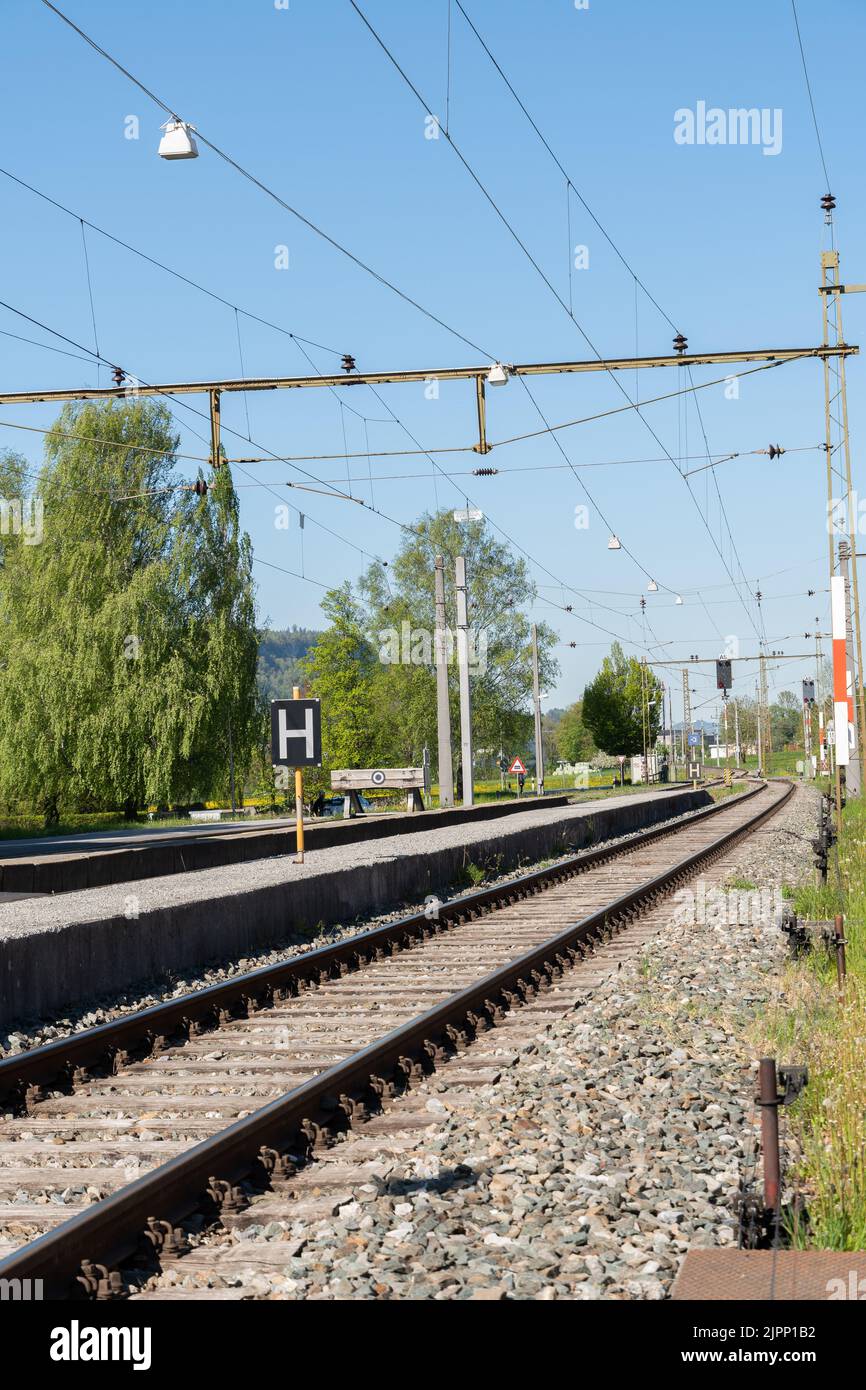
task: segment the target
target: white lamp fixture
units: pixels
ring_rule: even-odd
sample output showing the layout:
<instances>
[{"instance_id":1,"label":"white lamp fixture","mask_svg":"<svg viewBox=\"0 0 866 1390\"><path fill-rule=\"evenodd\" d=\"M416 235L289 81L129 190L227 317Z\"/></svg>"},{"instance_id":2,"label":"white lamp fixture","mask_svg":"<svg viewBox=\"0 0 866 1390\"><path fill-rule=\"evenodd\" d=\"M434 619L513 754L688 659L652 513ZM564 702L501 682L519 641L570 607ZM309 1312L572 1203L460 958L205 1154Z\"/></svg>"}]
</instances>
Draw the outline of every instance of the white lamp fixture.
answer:
<instances>
[{"instance_id":1,"label":"white lamp fixture","mask_svg":"<svg viewBox=\"0 0 866 1390\"><path fill-rule=\"evenodd\" d=\"M490 366L486 379L487 384L491 386L502 386L508 383L509 375L508 368L498 361Z\"/></svg>"},{"instance_id":2,"label":"white lamp fixture","mask_svg":"<svg viewBox=\"0 0 866 1390\"><path fill-rule=\"evenodd\" d=\"M647 592L658 592L658 585L654 579L650 579L650 581L647 587Z\"/></svg>"},{"instance_id":3,"label":"white lamp fixture","mask_svg":"<svg viewBox=\"0 0 866 1390\"><path fill-rule=\"evenodd\" d=\"M617 550L621 549L621 542L615 534L611 534L606 547L610 550Z\"/></svg>"},{"instance_id":4,"label":"white lamp fixture","mask_svg":"<svg viewBox=\"0 0 866 1390\"><path fill-rule=\"evenodd\" d=\"M193 135L194 127L182 121L170 120L160 128L165 132L159 142L158 152L161 157L167 159L190 159L198 157L198 149Z\"/></svg>"}]
</instances>

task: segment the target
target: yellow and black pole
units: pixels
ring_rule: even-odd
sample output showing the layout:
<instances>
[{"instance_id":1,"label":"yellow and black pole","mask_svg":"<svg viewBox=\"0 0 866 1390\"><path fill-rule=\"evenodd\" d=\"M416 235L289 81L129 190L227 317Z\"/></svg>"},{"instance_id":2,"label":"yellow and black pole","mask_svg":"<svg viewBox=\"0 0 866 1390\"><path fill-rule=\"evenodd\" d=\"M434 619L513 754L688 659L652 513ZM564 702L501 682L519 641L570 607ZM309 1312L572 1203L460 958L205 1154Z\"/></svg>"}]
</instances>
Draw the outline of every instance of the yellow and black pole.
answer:
<instances>
[{"instance_id":1,"label":"yellow and black pole","mask_svg":"<svg viewBox=\"0 0 866 1390\"><path fill-rule=\"evenodd\" d=\"M303 768L296 767L294 771L295 779L296 825L296 843L297 853L295 862L304 863L304 832L303 773ZM297 686L293 686L293 700L301 700L301 689Z\"/></svg>"}]
</instances>

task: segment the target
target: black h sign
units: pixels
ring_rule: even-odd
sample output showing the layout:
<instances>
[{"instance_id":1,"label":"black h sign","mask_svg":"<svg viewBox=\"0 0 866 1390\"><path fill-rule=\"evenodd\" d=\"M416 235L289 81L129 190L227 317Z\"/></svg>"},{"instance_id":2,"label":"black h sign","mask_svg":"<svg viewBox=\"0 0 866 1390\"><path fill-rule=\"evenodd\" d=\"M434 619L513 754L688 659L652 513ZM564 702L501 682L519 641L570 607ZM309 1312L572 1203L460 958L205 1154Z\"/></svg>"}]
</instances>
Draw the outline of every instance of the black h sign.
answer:
<instances>
[{"instance_id":1,"label":"black h sign","mask_svg":"<svg viewBox=\"0 0 866 1390\"><path fill-rule=\"evenodd\" d=\"M316 699L297 699L299 700L271 701L272 761L274 765L284 765L297 768L322 765L321 716L320 701Z\"/></svg>"},{"instance_id":2,"label":"black h sign","mask_svg":"<svg viewBox=\"0 0 866 1390\"><path fill-rule=\"evenodd\" d=\"M717 660L716 665L717 689L729 690L732 685L732 664L730 660Z\"/></svg>"}]
</instances>

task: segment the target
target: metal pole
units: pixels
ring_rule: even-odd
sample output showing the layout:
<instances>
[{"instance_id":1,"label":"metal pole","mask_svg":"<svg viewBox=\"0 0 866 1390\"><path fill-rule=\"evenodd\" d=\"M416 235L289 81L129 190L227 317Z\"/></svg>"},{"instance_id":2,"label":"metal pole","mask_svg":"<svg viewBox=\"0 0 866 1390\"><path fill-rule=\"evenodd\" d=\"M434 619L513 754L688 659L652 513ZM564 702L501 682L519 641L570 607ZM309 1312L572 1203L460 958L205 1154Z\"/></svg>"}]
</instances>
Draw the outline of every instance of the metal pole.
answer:
<instances>
[{"instance_id":1,"label":"metal pole","mask_svg":"<svg viewBox=\"0 0 866 1390\"><path fill-rule=\"evenodd\" d=\"M303 789L303 768L295 768L296 834L296 846L297 854L295 862L304 863L304 820ZM297 686L293 686L293 699L297 700L301 699L301 689Z\"/></svg>"},{"instance_id":2,"label":"metal pole","mask_svg":"<svg viewBox=\"0 0 866 1390\"><path fill-rule=\"evenodd\" d=\"M457 637L460 699L462 789L462 801L464 805L474 805L473 758L471 718L471 697L469 671L468 638L468 614L465 557L457 556L455 560L455 571L457 614Z\"/></svg>"},{"instance_id":3,"label":"metal pole","mask_svg":"<svg viewBox=\"0 0 866 1390\"><path fill-rule=\"evenodd\" d=\"M220 390L215 390L209 391L211 435L211 452L210 461L213 468L219 468L221 460L220 455Z\"/></svg>"},{"instance_id":4,"label":"metal pole","mask_svg":"<svg viewBox=\"0 0 866 1390\"><path fill-rule=\"evenodd\" d=\"M734 700L735 736L736 764L739 769L741 763L741 752L740 737L739 718L738 701Z\"/></svg>"},{"instance_id":5,"label":"metal pole","mask_svg":"<svg viewBox=\"0 0 866 1390\"><path fill-rule=\"evenodd\" d=\"M836 914L834 924L834 931L838 986L840 993L844 992L847 969L845 947L847 943L844 934L844 918L842 914Z\"/></svg>"},{"instance_id":6,"label":"metal pole","mask_svg":"<svg viewBox=\"0 0 866 1390\"><path fill-rule=\"evenodd\" d=\"M486 380L490 364L475 366L358 372L289 377L256 377L146 384L136 386L136 396L157 396L207 393L212 390L226 392L269 391L287 389L350 389L362 384L375 385L425 383L429 381ZM629 371L641 369L713 365L766 361L779 363L810 358L824 361L829 358L860 353L856 344L843 344L833 347L826 344L815 346L654 356L621 358L598 358L537 363L508 364L508 376L561 375L571 373ZM130 387L121 385L112 387L77 387L59 390L36 390L0 393L0 405L39 402L125 398Z\"/></svg>"},{"instance_id":7,"label":"metal pole","mask_svg":"<svg viewBox=\"0 0 866 1390\"><path fill-rule=\"evenodd\" d=\"M781 1174L778 1115L779 1096L775 1058L762 1058L759 1063L759 1091L758 1102L761 1108L761 1139L763 1163L763 1180L764 1206L768 1211L778 1215L781 1190Z\"/></svg>"},{"instance_id":8,"label":"metal pole","mask_svg":"<svg viewBox=\"0 0 866 1390\"><path fill-rule=\"evenodd\" d=\"M853 653L852 610L852 590L849 578L849 542L839 541L839 572L845 583L845 642L846 664L846 687L848 707L848 718L854 733L854 745L849 752L848 767L846 773L846 793L857 798L861 793L861 774L860 731L858 725L855 698L855 675Z\"/></svg>"},{"instance_id":9,"label":"metal pole","mask_svg":"<svg viewBox=\"0 0 866 1390\"><path fill-rule=\"evenodd\" d=\"M440 556L435 559L435 656L436 668L439 807L452 807L454 803L450 713L447 658L444 558Z\"/></svg>"},{"instance_id":10,"label":"metal pole","mask_svg":"<svg viewBox=\"0 0 866 1390\"><path fill-rule=\"evenodd\" d=\"M233 750L232 725L231 718L229 715L228 724L228 746L230 765L230 785L231 807L232 813L235 814L236 806L235 773Z\"/></svg>"},{"instance_id":11,"label":"metal pole","mask_svg":"<svg viewBox=\"0 0 866 1390\"><path fill-rule=\"evenodd\" d=\"M858 751L862 746L866 731L866 707L864 703L863 666L856 541L857 520L855 498L853 489L850 439L848 420L846 375L844 357L840 358L838 370L842 439L846 478L846 502L851 568L851 602L854 620L854 637L856 645L856 669L852 661L854 676L854 722L856 726ZM835 329L837 345L845 341L842 321L841 294L838 287L833 295L835 312Z\"/></svg>"},{"instance_id":12,"label":"metal pole","mask_svg":"<svg viewBox=\"0 0 866 1390\"><path fill-rule=\"evenodd\" d=\"M835 570L833 472L832 457L833 453L832 434L832 396L829 359L825 356L823 360L823 370L825 409L825 446L827 493L827 514L826 521L829 555L829 573L832 578ZM838 267L839 257L837 251L825 251L821 253L822 285L824 289L829 285L828 270ZM821 293L822 312L823 344L829 346L828 293Z\"/></svg>"},{"instance_id":13,"label":"metal pole","mask_svg":"<svg viewBox=\"0 0 866 1390\"><path fill-rule=\"evenodd\" d=\"M536 770L536 792L539 796L544 794L544 763L539 678L537 634L537 627L534 623L531 629L532 649L533 691L535 736Z\"/></svg>"}]
</instances>

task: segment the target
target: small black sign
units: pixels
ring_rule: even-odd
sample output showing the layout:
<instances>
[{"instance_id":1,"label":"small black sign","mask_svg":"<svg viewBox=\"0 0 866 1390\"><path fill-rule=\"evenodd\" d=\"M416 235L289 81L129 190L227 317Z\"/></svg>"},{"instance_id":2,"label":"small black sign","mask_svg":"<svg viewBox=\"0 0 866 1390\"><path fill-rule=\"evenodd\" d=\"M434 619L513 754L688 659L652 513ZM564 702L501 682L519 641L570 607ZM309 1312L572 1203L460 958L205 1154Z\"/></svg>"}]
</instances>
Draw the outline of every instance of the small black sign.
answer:
<instances>
[{"instance_id":1,"label":"small black sign","mask_svg":"<svg viewBox=\"0 0 866 1390\"><path fill-rule=\"evenodd\" d=\"M320 701L316 699L271 701L272 762L275 766L282 765L298 768L322 765L321 715Z\"/></svg>"}]
</instances>

